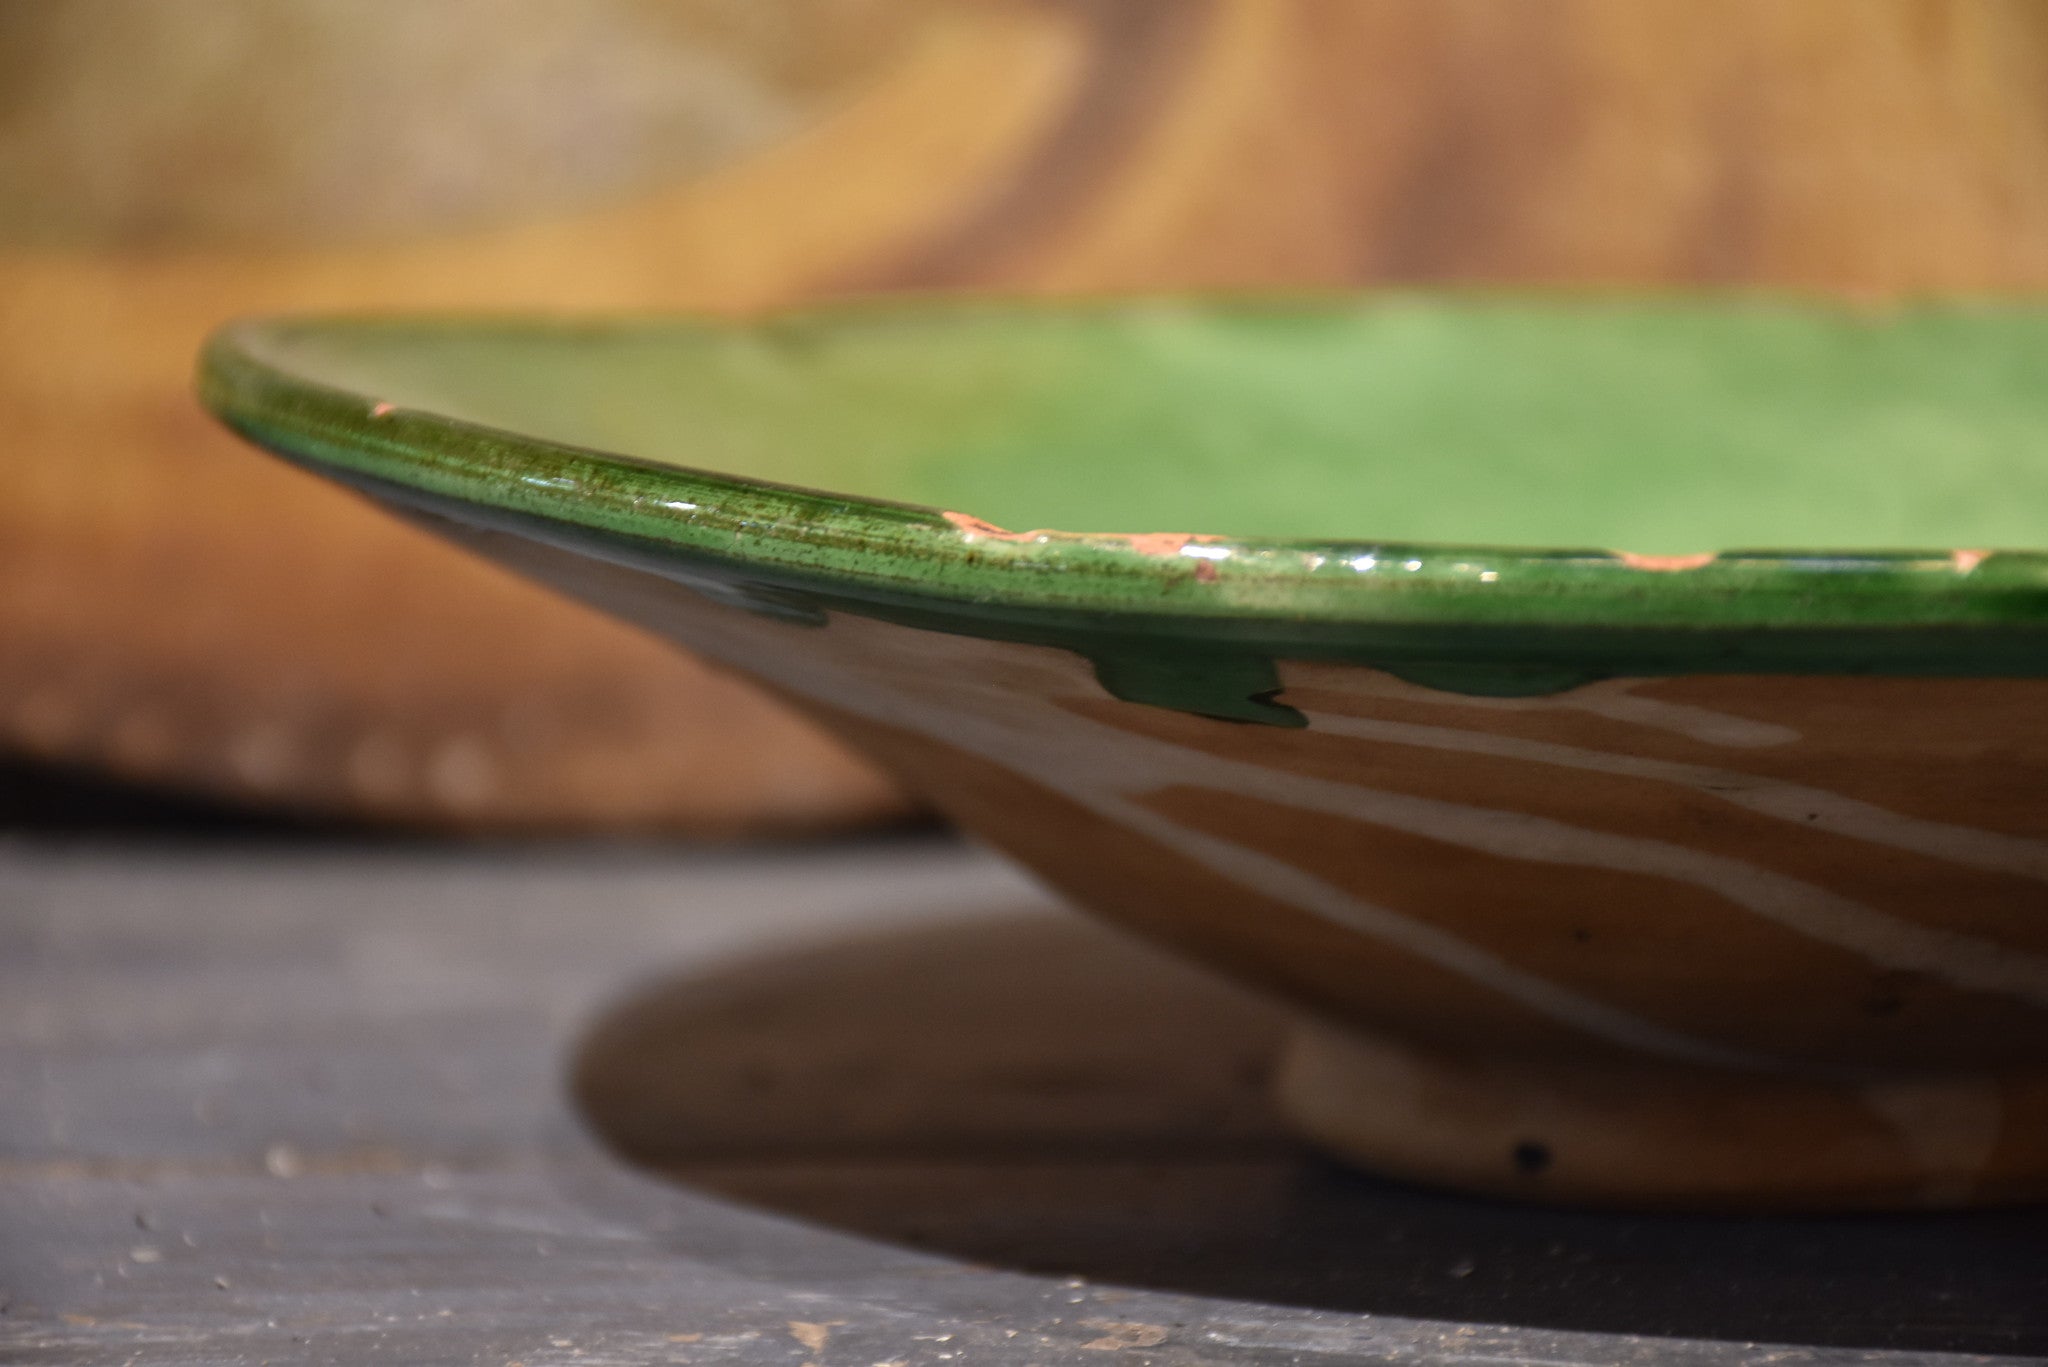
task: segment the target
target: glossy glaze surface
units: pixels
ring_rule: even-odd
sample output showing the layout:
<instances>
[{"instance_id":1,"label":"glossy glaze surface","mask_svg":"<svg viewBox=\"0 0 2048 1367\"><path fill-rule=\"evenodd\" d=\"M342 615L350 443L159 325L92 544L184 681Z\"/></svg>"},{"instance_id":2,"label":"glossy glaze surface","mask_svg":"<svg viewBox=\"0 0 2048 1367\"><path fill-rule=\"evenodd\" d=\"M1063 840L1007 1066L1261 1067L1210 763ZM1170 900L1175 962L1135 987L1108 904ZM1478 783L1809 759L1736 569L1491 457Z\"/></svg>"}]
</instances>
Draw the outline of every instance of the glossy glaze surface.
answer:
<instances>
[{"instance_id":1,"label":"glossy glaze surface","mask_svg":"<svg viewBox=\"0 0 2048 1367\"><path fill-rule=\"evenodd\" d=\"M273 330L245 343L285 367L391 404L579 447L848 495L949 509L1001 527L1113 533L1192 532L1248 539L1616 549L1664 557L1761 547L1853 550L2048 546L2048 464L2037 457L2048 422L2048 312L1946 304L1859 313L1760 299L1717 307L1598 298L1572 304L1477 298L1461 303L1396 295L1362 301L1129 302L1053 308L986 302L938 307L876 301L734 328L660 320L549 328L362 324L347 329Z\"/></svg>"}]
</instances>

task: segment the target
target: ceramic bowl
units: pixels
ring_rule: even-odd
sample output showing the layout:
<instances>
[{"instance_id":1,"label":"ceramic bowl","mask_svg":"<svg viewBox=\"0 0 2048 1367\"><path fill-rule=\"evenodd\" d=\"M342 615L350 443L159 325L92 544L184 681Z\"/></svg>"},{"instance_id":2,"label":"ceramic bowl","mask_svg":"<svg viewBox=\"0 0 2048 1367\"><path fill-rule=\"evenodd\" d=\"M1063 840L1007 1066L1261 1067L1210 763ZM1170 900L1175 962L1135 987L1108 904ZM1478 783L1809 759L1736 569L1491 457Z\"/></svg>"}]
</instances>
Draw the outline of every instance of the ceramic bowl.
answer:
<instances>
[{"instance_id":1,"label":"ceramic bowl","mask_svg":"<svg viewBox=\"0 0 2048 1367\"><path fill-rule=\"evenodd\" d=\"M203 397L240 433L488 556L736 669L798 705L1081 905L1285 999L1302 1019L1277 1090L1304 1134L1373 1170L1462 1188L1595 1203L1816 1208L1978 1203L2048 1195L2048 555L2048 312L1956 303L1878 312L1764 301L1384 297L1285 301L868 304L762 321L282 320L229 326L204 354Z\"/></svg>"}]
</instances>

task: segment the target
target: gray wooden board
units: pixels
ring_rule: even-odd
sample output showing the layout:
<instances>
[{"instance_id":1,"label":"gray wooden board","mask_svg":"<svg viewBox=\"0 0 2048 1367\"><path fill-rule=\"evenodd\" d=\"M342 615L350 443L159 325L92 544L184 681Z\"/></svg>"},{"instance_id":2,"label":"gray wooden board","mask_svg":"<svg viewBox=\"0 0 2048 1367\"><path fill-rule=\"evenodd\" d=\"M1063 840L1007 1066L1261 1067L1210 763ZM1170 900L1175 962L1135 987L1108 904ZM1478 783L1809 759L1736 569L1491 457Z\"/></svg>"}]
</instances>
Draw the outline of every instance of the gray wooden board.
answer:
<instances>
[{"instance_id":1,"label":"gray wooden board","mask_svg":"<svg viewBox=\"0 0 2048 1367\"><path fill-rule=\"evenodd\" d=\"M1943 1351L2035 1360L2048 1351L2048 1222L2038 1212L1852 1220L1658 1220L1544 1211L1427 1193L1339 1171L1300 1150L1267 1110L1262 1078L1280 1023L1264 1005L1062 911L996 861L936 840L747 856L598 847L525 852L360 846L151 847L16 841L0 849L0 1359L10 1363L456 1363L1101 1364L1380 1362L1712 1364L1961 1361Z\"/></svg>"}]
</instances>

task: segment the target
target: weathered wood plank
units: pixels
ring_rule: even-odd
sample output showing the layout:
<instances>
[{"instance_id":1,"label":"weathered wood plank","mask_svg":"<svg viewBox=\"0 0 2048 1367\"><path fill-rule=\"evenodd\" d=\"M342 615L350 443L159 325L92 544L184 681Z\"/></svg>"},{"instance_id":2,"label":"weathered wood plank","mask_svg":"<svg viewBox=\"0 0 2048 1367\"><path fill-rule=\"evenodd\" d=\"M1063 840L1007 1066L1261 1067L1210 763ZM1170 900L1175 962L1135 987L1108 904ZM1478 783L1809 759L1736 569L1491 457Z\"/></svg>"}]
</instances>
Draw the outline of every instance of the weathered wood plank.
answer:
<instances>
[{"instance_id":1,"label":"weathered wood plank","mask_svg":"<svg viewBox=\"0 0 2048 1367\"><path fill-rule=\"evenodd\" d=\"M1311 1362L1831 1363L1936 1361L1942 1348L2024 1357L2048 1352L2048 1221L2022 1213L1924 1220L1674 1222L1532 1211L1402 1189L1338 1172L1304 1155L1265 1112L1257 1074L1276 1022L1233 991L1058 911L995 862L940 844L845 848L767 860L594 849L522 854L357 848L159 853L15 844L0 853L0 1360L27 1364L228 1362L972 1364ZM671 1175L636 1173L600 1146L600 1133ZM1808 1346L1751 1349L1750 1336Z\"/></svg>"}]
</instances>

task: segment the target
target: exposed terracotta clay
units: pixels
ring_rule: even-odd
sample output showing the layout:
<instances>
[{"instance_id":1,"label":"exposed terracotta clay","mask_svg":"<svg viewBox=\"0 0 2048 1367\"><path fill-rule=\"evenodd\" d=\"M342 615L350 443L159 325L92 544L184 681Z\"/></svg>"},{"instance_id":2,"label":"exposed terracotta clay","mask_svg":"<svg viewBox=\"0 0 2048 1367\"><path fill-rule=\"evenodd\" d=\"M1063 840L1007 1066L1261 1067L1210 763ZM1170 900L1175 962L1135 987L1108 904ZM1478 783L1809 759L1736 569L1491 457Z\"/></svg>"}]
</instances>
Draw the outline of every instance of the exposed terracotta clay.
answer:
<instances>
[{"instance_id":1,"label":"exposed terracotta clay","mask_svg":"<svg viewBox=\"0 0 2048 1367\"><path fill-rule=\"evenodd\" d=\"M1615 553L1616 558L1631 569L1655 572L1681 572L1699 569L1717 559L1717 553L1709 552L1675 555L1649 555L1623 551Z\"/></svg>"},{"instance_id":2,"label":"exposed terracotta clay","mask_svg":"<svg viewBox=\"0 0 2048 1367\"><path fill-rule=\"evenodd\" d=\"M1054 541L1115 543L1126 545L1143 555L1165 558L1177 556L1188 546L1214 543L1227 539L1217 535L1168 532L1146 533L1077 533L1051 529L1012 531L963 512L944 511L944 519L961 530L968 539L982 538L1011 543L1041 543ZM1214 565L1206 565L1210 572L1206 577L1197 570L1197 577L1214 578Z\"/></svg>"}]
</instances>

